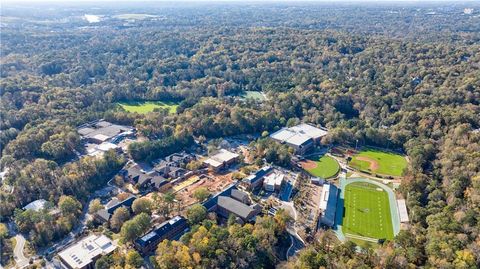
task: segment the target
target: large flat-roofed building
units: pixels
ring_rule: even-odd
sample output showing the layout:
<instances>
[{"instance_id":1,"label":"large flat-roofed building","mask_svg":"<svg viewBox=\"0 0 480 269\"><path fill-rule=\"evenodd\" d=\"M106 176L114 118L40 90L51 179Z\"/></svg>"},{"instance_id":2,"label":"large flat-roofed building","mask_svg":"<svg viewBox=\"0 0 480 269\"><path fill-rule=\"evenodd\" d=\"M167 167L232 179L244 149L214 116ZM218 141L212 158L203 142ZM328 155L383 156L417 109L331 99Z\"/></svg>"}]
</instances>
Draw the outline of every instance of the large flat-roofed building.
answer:
<instances>
[{"instance_id":1,"label":"large flat-roofed building","mask_svg":"<svg viewBox=\"0 0 480 269\"><path fill-rule=\"evenodd\" d=\"M104 235L90 235L78 241L74 244L62 251L58 254L60 259L62 263L66 268L73 269L93 269L95 266L95 261L102 256L111 254L116 248L116 246L113 241Z\"/></svg>"},{"instance_id":2,"label":"large flat-roofed building","mask_svg":"<svg viewBox=\"0 0 480 269\"><path fill-rule=\"evenodd\" d=\"M220 149L217 153L212 156L204 161L202 162L205 164L210 168L216 171L226 168L229 165L237 161L239 155L237 154L224 149Z\"/></svg>"},{"instance_id":3,"label":"large flat-roofed building","mask_svg":"<svg viewBox=\"0 0 480 269\"><path fill-rule=\"evenodd\" d=\"M320 223L324 225L329 227L333 227L335 223L336 209L337 205L338 193L338 189L335 185L331 184L324 184L322 190L320 204L320 208L322 211L320 218Z\"/></svg>"},{"instance_id":4,"label":"large flat-roofed building","mask_svg":"<svg viewBox=\"0 0 480 269\"><path fill-rule=\"evenodd\" d=\"M127 136L133 133L133 127L114 124L103 120L100 120L88 123L82 125L77 128L78 133L86 140L89 142L99 144L109 141L110 142L116 142L115 140L120 136Z\"/></svg>"},{"instance_id":5,"label":"large flat-roofed building","mask_svg":"<svg viewBox=\"0 0 480 269\"><path fill-rule=\"evenodd\" d=\"M170 240L178 238L186 232L189 228L187 220L181 216L177 216L164 222L152 230L148 233L139 238L135 242L135 246L138 250L144 254L151 253L155 251L159 243L166 239Z\"/></svg>"},{"instance_id":6,"label":"large flat-roofed building","mask_svg":"<svg viewBox=\"0 0 480 269\"><path fill-rule=\"evenodd\" d=\"M325 136L328 133L326 129L322 128L318 128L308 124L303 123L299 125L287 128L283 128L276 132L270 135L270 139L271 138L281 143L284 143L293 148L297 154L303 154L305 153L316 145L320 143L321 138Z\"/></svg>"}]
</instances>

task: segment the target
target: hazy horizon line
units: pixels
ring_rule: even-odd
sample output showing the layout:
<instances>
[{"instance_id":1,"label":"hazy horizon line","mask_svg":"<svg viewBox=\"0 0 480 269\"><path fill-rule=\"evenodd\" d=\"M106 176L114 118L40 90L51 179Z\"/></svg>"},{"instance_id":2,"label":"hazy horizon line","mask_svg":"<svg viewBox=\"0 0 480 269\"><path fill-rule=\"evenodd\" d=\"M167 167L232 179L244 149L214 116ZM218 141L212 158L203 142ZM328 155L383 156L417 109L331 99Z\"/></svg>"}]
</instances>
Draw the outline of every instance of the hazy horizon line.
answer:
<instances>
[{"instance_id":1,"label":"hazy horizon line","mask_svg":"<svg viewBox=\"0 0 480 269\"><path fill-rule=\"evenodd\" d=\"M108 3L112 2L119 3L152 3L156 2L171 3L311 3L315 2L322 3L393 3L413 3L417 4L428 3L453 3L457 4L468 3L478 3L478 0L463 0L459 1L453 0L302 0L298 1L294 0L249 0L245 1L239 0L142 0L138 1L132 0L83 0L71 0L67 1L61 0L4 0L2 4L9 3L14 3L37 4L42 3L46 4L51 3L72 4L77 3Z\"/></svg>"}]
</instances>

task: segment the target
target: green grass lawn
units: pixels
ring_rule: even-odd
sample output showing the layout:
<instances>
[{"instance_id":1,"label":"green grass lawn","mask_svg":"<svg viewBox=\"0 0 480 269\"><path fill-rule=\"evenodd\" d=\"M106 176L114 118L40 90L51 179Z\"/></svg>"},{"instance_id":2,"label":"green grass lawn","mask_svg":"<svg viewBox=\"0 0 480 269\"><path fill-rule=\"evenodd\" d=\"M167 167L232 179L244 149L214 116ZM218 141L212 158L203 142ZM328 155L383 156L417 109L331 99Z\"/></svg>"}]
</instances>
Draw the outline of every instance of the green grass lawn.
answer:
<instances>
[{"instance_id":1,"label":"green grass lawn","mask_svg":"<svg viewBox=\"0 0 480 269\"><path fill-rule=\"evenodd\" d=\"M350 162L349 165L360 170L370 171L374 173L385 175L398 176L402 176L404 171L407 166L407 162L405 157L401 155L393 153L372 149L367 149L354 156ZM367 158L377 162L379 168L375 169L370 169L371 162L364 160L360 160L357 158Z\"/></svg>"},{"instance_id":2,"label":"green grass lawn","mask_svg":"<svg viewBox=\"0 0 480 269\"><path fill-rule=\"evenodd\" d=\"M170 114L176 113L176 110L178 106L178 103L173 102L153 101L131 101L129 102L119 102L118 104L124 109L128 112L137 112L135 113L145 114L152 111L157 108L164 108L168 109Z\"/></svg>"},{"instance_id":3,"label":"green grass lawn","mask_svg":"<svg viewBox=\"0 0 480 269\"><path fill-rule=\"evenodd\" d=\"M245 91L245 93L240 96L245 99L254 99L260 101L266 100L265 99L265 97L262 92L256 91Z\"/></svg>"},{"instance_id":4,"label":"green grass lawn","mask_svg":"<svg viewBox=\"0 0 480 269\"><path fill-rule=\"evenodd\" d=\"M379 239L385 238L388 239L393 239L393 228L389 202L388 193L384 190L375 185L368 183L359 182L348 184L345 188L345 198L344 205L345 209L342 228L344 234L350 234Z\"/></svg>"},{"instance_id":5,"label":"green grass lawn","mask_svg":"<svg viewBox=\"0 0 480 269\"><path fill-rule=\"evenodd\" d=\"M327 178L328 178L332 177L336 175L340 169L340 167L337 161L333 158L329 156L324 155L319 160L318 157L309 159L316 162L317 166L316 168L306 170L310 173L310 174L316 177Z\"/></svg>"}]
</instances>

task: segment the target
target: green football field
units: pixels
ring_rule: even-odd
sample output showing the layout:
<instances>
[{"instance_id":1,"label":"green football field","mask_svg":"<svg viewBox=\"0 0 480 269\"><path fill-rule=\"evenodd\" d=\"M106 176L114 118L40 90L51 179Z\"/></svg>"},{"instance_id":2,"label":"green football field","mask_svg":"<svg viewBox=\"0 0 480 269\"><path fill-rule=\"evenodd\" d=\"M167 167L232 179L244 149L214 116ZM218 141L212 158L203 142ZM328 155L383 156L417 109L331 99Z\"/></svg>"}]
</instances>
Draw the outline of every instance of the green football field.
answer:
<instances>
[{"instance_id":1,"label":"green football field","mask_svg":"<svg viewBox=\"0 0 480 269\"><path fill-rule=\"evenodd\" d=\"M333 158L325 155L320 158L319 157L311 158L308 159L316 163L316 167L312 168L306 169L310 174L316 177L327 178L328 178L332 177L336 175L340 169L340 167L337 161Z\"/></svg>"},{"instance_id":2,"label":"green football field","mask_svg":"<svg viewBox=\"0 0 480 269\"><path fill-rule=\"evenodd\" d=\"M386 191L373 184L360 182L348 184L345 188L345 198L344 205L345 209L342 227L343 233L348 237L349 234L378 239L393 239L393 228L388 195Z\"/></svg>"},{"instance_id":3,"label":"green football field","mask_svg":"<svg viewBox=\"0 0 480 269\"><path fill-rule=\"evenodd\" d=\"M168 109L170 114L176 113L176 110L178 106L178 104L173 102L151 101L132 101L130 102L122 102L118 103L120 106L128 112L144 114L151 112L156 108L164 108Z\"/></svg>"},{"instance_id":4,"label":"green football field","mask_svg":"<svg viewBox=\"0 0 480 269\"><path fill-rule=\"evenodd\" d=\"M385 175L398 176L402 176L404 171L407 166L407 161L405 157L401 155L393 153L372 149L368 149L362 151L355 155L349 163L349 165L360 170L369 171L380 174Z\"/></svg>"}]
</instances>

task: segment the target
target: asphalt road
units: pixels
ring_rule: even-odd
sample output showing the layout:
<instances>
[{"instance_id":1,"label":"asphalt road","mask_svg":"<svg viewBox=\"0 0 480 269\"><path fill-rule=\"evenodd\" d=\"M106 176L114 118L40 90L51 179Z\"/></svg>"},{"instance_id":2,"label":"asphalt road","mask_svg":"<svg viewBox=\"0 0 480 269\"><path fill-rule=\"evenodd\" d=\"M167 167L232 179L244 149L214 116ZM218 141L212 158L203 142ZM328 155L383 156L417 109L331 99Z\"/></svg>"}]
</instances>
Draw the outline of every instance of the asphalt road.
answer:
<instances>
[{"instance_id":1,"label":"asphalt road","mask_svg":"<svg viewBox=\"0 0 480 269\"><path fill-rule=\"evenodd\" d=\"M14 250L14 257L16 264L17 268L22 268L26 267L29 263L29 259L27 259L24 255L24 249L26 241L25 240L24 236L20 234L15 235L16 243Z\"/></svg>"},{"instance_id":2,"label":"asphalt road","mask_svg":"<svg viewBox=\"0 0 480 269\"><path fill-rule=\"evenodd\" d=\"M292 256L293 256L306 246L305 245L297 235L290 233L290 237L292 241L292 243L290 247L287 251L287 259Z\"/></svg>"}]
</instances>

